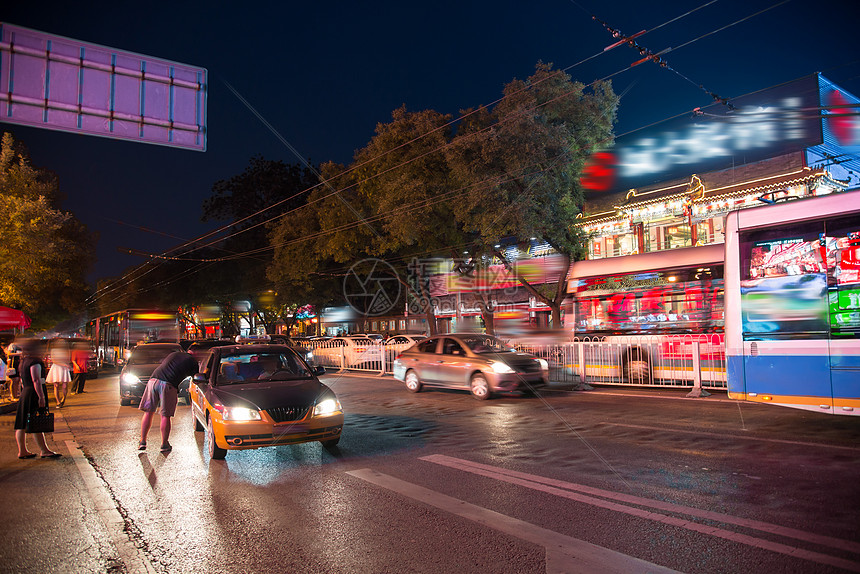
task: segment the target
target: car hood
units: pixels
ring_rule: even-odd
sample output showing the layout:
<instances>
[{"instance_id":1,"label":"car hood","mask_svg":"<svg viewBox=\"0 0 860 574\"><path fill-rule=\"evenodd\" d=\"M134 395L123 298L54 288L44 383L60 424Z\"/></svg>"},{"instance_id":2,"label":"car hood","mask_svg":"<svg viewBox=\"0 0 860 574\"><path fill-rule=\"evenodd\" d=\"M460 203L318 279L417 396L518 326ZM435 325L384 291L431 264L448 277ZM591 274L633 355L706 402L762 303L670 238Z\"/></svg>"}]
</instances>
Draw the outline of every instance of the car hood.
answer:
<instances>
[{"instance_id":1,"label":"car hood","mask_svg":"<svg viewBox=\"0 0 860 574\"><path fill-rule=\"evenodd\" d=\"M328 391L327 387L315 379L304 379L295 381L265 381L222 385L212 388L212 395L220 401L224 406L250 406L263 410L274 407L289 406L311 406L322 393Z\"/></svg>"}]
</instances>

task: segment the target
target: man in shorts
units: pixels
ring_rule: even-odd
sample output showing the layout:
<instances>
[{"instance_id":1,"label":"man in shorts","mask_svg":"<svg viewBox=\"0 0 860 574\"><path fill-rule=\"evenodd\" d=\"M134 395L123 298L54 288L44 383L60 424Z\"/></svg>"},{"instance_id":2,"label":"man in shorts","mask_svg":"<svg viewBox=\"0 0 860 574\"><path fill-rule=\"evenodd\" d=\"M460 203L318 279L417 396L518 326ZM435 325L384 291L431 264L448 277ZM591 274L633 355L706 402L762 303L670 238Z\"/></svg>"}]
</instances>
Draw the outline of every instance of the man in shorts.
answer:
<instances>
[{"instance_id":1,"label":"man in shorts","mask_svg":"<svg viewBox=\"0 0 860 574\"><path fill-rule=\"evenodd\" d=\"M151 426L153 415L157 410L160 415L160 427L162 443L160 450L163 454L173 450L168 441L171 428L171 418L175 413L178 397L178 387L185 378L198 373L198 364L193 356L183 351L176 351L167 356L153 372L148 382L139 406L140 410L144 411L141 426L141 438L138 446L139 450L146 450L146 439Z\"/></svg>"}]
</instances>

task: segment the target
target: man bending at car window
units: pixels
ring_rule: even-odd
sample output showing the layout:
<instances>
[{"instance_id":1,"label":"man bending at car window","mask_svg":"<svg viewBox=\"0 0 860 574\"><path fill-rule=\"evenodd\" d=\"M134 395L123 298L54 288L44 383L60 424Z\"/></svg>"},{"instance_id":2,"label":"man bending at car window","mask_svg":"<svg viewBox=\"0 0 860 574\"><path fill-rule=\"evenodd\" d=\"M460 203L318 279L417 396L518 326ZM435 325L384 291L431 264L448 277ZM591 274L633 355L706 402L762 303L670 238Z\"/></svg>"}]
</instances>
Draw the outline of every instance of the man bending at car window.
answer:
<instances>
[{"instance_id":1,"label":"man bending at car window","mask_svg":"<svg viewBox=\"0 0 860 574\"><path fill-rule=\"evenodd\" d=\"M147 436L151 426L153 415L157 410L160 415L160 429L162 442L160 450L164 454L170 452L172 448L168 441L171 428L171 418L175 413L178 396L178 387L185 378L198 373L198 364L193 356L183 351L176 351L166 356L152 374L148 382L139 406L140 410L144 412L141 425L141 438L138 446L139 450L145 450Z\"/></svg>"}]
</instances>

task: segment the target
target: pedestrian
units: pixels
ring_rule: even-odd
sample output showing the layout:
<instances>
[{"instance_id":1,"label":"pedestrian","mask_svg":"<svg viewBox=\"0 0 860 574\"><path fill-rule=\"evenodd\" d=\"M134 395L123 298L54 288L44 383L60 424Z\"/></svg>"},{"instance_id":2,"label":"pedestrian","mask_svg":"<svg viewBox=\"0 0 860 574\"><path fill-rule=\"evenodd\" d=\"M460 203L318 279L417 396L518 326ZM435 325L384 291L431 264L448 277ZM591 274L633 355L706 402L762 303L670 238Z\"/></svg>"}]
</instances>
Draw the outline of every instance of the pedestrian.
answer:
<instances>
[{"instance_id":1,"label":"pedestrian","mask_svg":"<svg viewBox=\"0 0 860 574\"><path fill-rule=\"evenodd\" d=\"M178 387L185 378L198 373L198 364L192 355L184 351L176 351L164 358L161 363L153 372L144 391L139 407L144 412L141 424L141 436L138 446L138 450L145 450L147 437L152 421L153 415L157 410L160 415L161 446L160 451L165 454L173 450L169 442L169 436L171 428L171 417L175 414L178 398Z\"/></svg>"},{"instance_id":2,"label":"pedestrian","mask_svg":"<svg viewBox=\"0 0 860 574\"><path fill-rule=\"evenodd\" d=\"M88 368L89 350L86 344L82 342L74 342L71 353L72 371L72 394L84 393L84 387L87 376Z\"/></svg>"},{"instance_id":3,"label":"pedestrian","mask_svg":"<svg viewBox=\"0 0 860 574\"><path fill-rule=\"evenodd\" d=\"M52 364L47 377L47 383L52 383L54 386L54 393L58 408L62 408L68 395L68 387L71 380L71 357L68 345L65 341L59 340L51 344L50 353Z\"/></svg>"},{"instance_id":4,"label":"pedestrian","mask_svg":"<svg viewBox=\"0 0 860 574\"><path fill-rule=\"evenodd\" d=\"M28 415L41 409L47 409L47 386L45 380L45 365L39 355L35 340L19 344L21 354L20 369L20 375L22 386L14 427L19 459L27 459L34 458L38 455L28 451L26 445L26 428ZM43 432L32 433L40 450L39 457L44 458L59 458L62 454L51 451L48 447Z\"/></svg>"},{"instance_id":5,"label":"pedestrian","mask_svg":"<svg viewBox=\"0 0 860 574\"><path fill-rule=\"evenodd\" d=\"M10 381L10 389L13 400L18 400L21 392L21 381L19 369L21 356L19 341L13 341L6 349L8 359L7 368L7 376Z\"/></svg>"}]
</instances>

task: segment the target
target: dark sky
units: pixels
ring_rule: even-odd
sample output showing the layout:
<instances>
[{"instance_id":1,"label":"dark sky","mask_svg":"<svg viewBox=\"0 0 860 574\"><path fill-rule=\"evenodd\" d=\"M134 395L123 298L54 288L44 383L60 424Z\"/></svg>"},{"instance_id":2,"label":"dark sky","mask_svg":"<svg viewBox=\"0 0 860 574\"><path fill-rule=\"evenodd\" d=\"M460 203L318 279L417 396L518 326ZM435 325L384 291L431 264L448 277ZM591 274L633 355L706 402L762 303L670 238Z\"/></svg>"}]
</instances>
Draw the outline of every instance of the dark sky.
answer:
<instances>
[{"instance_id":1,"label":"dark sky","mask_svg":"<svg viewBox=\"0 0 860 574\"><path fill-rule=\"evenodd\" d=\"M410 111L431 108L446 114L497 100L506 81L530 76L538 59L567 69L573 78L586 83L622 71L612 79L616 92L622 93L617 135L713 102L698 85L729 99L819 71L847 91L860 95L860 50L851 24L860 14L856 0L808 2L797 0L590 1L586 0L386 2L114 2L3 2L0 21L119 49L209 69L208 114L208 151L199 152L2 124L29 147L35 165L56 171L67 199L63 206L100 235L97 263L89 280L118 275L142 258L117 252L118 246L157 253L216 227L201 223L202 204L215 182L242 172L254 154L295 164L298 159L224 86L227 81L304 157L316 163L332 160L348 164L354 151L368 143L378 122L388 121L392 110L404 103ZM575 64L600 52L613 41L591 13L627 34L651 30L636 40L654 52L677 47L663 57L678 74L649 63L629 68L641 56L624 45L579 65Z\"/></svg>"}]
</instances>

